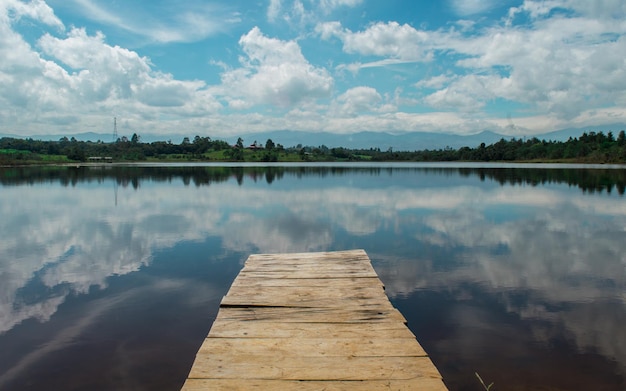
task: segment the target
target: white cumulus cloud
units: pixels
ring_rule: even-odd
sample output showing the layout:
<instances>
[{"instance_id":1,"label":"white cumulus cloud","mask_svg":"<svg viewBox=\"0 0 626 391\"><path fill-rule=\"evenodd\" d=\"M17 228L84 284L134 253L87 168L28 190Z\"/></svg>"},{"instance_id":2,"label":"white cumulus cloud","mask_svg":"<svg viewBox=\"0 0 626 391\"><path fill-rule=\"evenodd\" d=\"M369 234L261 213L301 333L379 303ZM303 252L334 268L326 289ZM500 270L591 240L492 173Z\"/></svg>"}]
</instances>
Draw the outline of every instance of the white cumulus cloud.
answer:
<instances>
[{"instance_id":1,"label":"white cumulus cloud","mask_svg":"<svg viewBox=\"0 0 626 391\"><path fill-rule=\"evenodd\" d=\"M227 71L222 74L222 85L218 89L236 108L257 105L275 105L281 107L289 107L305 102L329 97L333 86L333 79L325 69L312 66L303 55L297 41L285 41L265 36L258 27L254 27L238 41L245 55L240 60L242 67Z\"/></svg>"},{"instance_id":2,"label":"white cumulus cloud","mask_svg":"<svg viewBox=\"0 0 626 391\"><path fill-rule=\"evenodd\" d=\"M362 31L354 32L342 27L338 21L317 24L315 31L326 41L334 37L340 39L343 44L343 49L346 53L366 56L385 57L384 61L375 61L364 64L358 64L357 69L369 66L382 66L397 63L428 61L432 59L431 45L429 42L433 39L427 31L418 30L407 24L401 24L397 22L379 23L374 24Z\"/></svg>"}]
</instances>

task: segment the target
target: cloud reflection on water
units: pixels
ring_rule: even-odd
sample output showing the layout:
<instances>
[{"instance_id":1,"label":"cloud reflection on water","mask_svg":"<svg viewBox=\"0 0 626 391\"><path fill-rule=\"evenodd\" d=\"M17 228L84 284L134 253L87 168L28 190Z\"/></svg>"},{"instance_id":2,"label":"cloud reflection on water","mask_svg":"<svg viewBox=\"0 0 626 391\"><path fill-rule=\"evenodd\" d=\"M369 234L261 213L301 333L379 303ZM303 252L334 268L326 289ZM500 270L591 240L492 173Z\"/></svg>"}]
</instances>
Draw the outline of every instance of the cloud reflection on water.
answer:
<instances>
[{"instance_id":1,"label":"cloud reflection on water","mask_svg":"<svg viewBox=\"0 0 626 391\"><path fill-rule=\"evenodd\" d=\"M583 221L579 215L585 211L610 212L614 216L626 216L626 205L618 199L608 199L603 202L583 196L573 196L568 207L562 207L563 194L545 189L531 188L498 187L488 190L467 186L442 189L412 189L400 187L381 189L362 189L347 187L334 187L315 190L274 190L270 187L241 188L230 182L210 189L160 185L137 191L129 189L120 192L117 207L112 206L112 190L105 188L47 188L45 194L22 188L3 188L3 197L12 202L2 202L3 222L0 229L6 239L0 245L3 273L2 318L0 330L5 331L26 318L33 316L46 320L62 300L61 296L49 298L49 306L38 303L17 305L16 293L37 274L47 287L68 286L68 292L85 293L93 286L106 287L106 277L132 272L149 263L154 249L171 247L179 241L200 240L207 235L221 236L226 247L234 251L284 252L325 250L332 245L335 226L353 235L371 235L382 226L400 225L400 216L414 210L427 210L431 214L420 223L433 230L429 237L416 237L433 245L451 245L478 248L500 245L511 246L512 259L506 263L494 261L490 254L477 254L476 273L462 268L456 271L461 279L485 277L496 286L552 286L553 281L546 269L557 267L560 276L567 275L561 260L564 256L571 260L567 268L579 268L581 273L606 276L611 279L618 275L617 265L589 266L585 262L599 254L604 262L626 261L619 252L623 247L621 240L626 223L622 217L620 227L611 227L611 231L597 232L601 227L590 227L590 216ZM541 218L492 224L486 220L483 211L498 205L541 207L553 213ZM529 274L523 278L510 271L512 266ZM389 294L407 293L390 286ZM581 294L579 288L572 288L572 295ZM12 261L16 254L20 262Z\"/></svg>"},{"instance_id":2,"label":"cloud reflection on water","mask_svg":"<svg viewBox=\"0 0 626 391\"><path fill-rule=\"evenodd\" d=\"M507 311L531 322L536 339L548 339L563 326L582 351L594 349L626 366L626 334L620 331L625 322L626 250L626 205L623 198L584 194L547 186L487 186L465 180L455 184L452 177L446 187L414 187L399 181L389 186L372 188L330 183L313 189L295 186L287 189L260 183L240 185L232 180L209 186L184 186L178 182L145 183L137 189L119 188L115 205L113 188L105 182L99 186L45 187L44 192L32 187L3 187L2 194L0 232L4 239L0 243L0 334L29 318L47 321L70 294L87 294L91 288L106 289L109 276L129 274L149 265L155 252L185 241L198 241L217 236L226 252L263 252L323 251L335 246L340 232L366 248L369 240L382 232L393 232L394 248L382 254L370 253L391 297L403 297L424 290L451 292L461 303L473 296L464 287L471 283L486 292L495 292ZM494 327L460 306L456 315L469 327ZM42 284L48 289L45 295L30 298L26 293L33 284Z\"/></svg>"},{"instance_id":3,"label":"cloud reflection on water","mask_svg":"<svg viewBox=\"0 0 626 391\"><path fill-rule=\"evenodd\" d=\"M436 291L449 293L460 303L472 301L474 293L468 292L469 285L495 298L507 312L527 321L536 342L546 342L564 336L575 343L580 352L597 352L618 362L626 372L626 333L622 330L626 320L626 218L623 201L564 195L544 190L535 193L533 198L518 193L516 197L502 197L508 189L500 189L493 194L487 194L471 207L434 211L421 222L431 232L415 234L416 247L436 248L454 256L446 261L447 265L433 265L432 259L423 259L419 252L413 259L401 258L382 261L380 269L389 296L408 296L417 291ZM495 336L507 334L506 326L499 322L490 323L488 315L481 315L477 307L458 305L450 317L457 326L458 336L450 335L449 348L456 353L486 351L489 343L469 330L482 330L481 335L493 335L493 341L517 340L519 331L513 330L502 340ZM507 212L489 219L488 209L493 208L496 199L512 208ZM524 200L530 200L536 208L519 215L515 210L529 205ZM471 348L459 349L458 344L474 344Z\"/></svg>"},{"instance_id":4,"label":"cloud reflection on water","mask_svg":"<svg viewBox=\"0 0 626 391\"><path fill-rule=\"evenodd\" d=\"M0 225L0 232L6 240L0 241L0 332L4 332L26 319L33 317L41 321L48 320L68 294L88 293L91 287L106 288L108 277L133 272L149 264L155 250L172 247L182 240L202 240L221 217L219 209L207 210L203 207L205 200L197 200L189 191L169 189L165 200L161 191L149 192L129 190L122 193L117 206L113 205L111 188L74 188L48 187L43 193L26 188L3 188L3 198L8 202L2 202L0 212L7 217ZM35 302L25 299L21 293L31 285L43 283L51 293ZM29 214L30 218L20 220L20 215Z\"/></svg>"}]
</instances>

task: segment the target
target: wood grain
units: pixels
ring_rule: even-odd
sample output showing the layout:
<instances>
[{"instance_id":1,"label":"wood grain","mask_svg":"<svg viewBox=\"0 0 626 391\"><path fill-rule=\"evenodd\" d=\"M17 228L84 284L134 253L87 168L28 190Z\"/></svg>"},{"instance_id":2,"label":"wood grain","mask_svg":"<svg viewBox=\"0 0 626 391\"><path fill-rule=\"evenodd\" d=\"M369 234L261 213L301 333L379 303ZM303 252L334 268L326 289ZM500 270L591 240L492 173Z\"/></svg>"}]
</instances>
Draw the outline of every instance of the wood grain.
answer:
<instances>
[{"instance_id":1,"label":"wood grain","mask_svg":"<svg viewBox=\"0 0 626 391\"><path fill-rule=\"evenodd\" d=\"M182 390L447 390L438 371L405 324L406 320L390 303L366 253L362 250L336 252L251 255L221 303L217 318L197 354Z\"/></svg>"}]
</instances>

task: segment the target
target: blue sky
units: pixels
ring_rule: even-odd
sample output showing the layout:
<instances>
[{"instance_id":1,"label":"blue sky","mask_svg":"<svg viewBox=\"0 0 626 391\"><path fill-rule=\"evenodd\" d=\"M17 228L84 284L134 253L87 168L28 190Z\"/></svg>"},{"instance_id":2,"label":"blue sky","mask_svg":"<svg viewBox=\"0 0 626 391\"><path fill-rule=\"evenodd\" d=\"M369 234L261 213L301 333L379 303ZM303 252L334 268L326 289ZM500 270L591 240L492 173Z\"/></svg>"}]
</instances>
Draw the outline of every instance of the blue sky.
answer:
<instances>
[{"instance_id":1,"label":"blue sky","mask_svg":"<svg viewBox=\"0 0 626 391\"><path fill-rule=\"evenodd\" d=\"M274 130L319 131L342 133L365 131L405 132L418 131L470 134L488 130L519 137L566 128L626 123L626 3L622 0L443 0L439 1L405 0L185 0L0 0L0 133L21 135L111 132L115 116L120 135L141 134L229 137Z\"/></svg>"}]
</instances>

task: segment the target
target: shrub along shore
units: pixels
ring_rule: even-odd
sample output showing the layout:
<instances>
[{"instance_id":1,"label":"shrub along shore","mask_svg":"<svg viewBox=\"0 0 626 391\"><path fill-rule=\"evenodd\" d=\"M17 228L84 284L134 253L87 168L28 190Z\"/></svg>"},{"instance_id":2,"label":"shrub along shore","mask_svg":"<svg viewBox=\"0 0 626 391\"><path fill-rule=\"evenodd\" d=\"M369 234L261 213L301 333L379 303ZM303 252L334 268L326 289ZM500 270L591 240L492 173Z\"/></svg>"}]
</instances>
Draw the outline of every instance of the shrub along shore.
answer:
<instances>
[{"instance_id":1,"label":"shrub along shore","mask_svg":"<svg viewBox=\"0 0 626 391\"><path fill-rule=\"evenodd\" d=\"M510 162L603 163L626 164L626 137L622 129L616 138L612 133L594 132L584 133L580 138L571 138L566 141L549 141L533 138L526 140L518 139L502 140L489 145L482 144L476 147L448 148L433 150L405 151L394 151L390 148L384 151L379 148L361 149L352 149L340 147L330 148L324 145L316 146L295 146L286 148L270 139L263 144L255 143L245 146L241 137L234 146L222 140L213 140L209 137L184 138L180 144L162 141L147 143L141 142L140 136L134 134L130 139L123 137L112 143L83 141L65 137L57 141L46 141L5 137L0 139L0 165L55 164L82 162L132 162L136 161L181 162L189 161L206 162L214 161L235 162L311 162L376 161L434 162L451 161Z\"/></svg>"}]
</instances>

